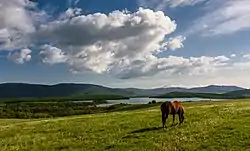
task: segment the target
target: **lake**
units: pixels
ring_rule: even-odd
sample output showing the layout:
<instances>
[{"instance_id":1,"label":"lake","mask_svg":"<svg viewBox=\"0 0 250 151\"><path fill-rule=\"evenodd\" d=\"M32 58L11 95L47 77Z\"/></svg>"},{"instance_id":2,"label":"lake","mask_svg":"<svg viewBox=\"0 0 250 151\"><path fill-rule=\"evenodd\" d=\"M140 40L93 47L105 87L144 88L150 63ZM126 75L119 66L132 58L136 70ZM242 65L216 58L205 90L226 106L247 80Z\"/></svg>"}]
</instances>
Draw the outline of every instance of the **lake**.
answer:
<instances>
[{"instance_id":1,"label":"lake","mask_svg":"<svg viewBox=\"0 0 250 151\"><path fill-rule=\"evenodd\" d=\"M130 99L114 100L107 100L107 103L105 104L100 104L96 106L101 107L106 107L116 104L124 103L125 104L148 104L150 101L155 100L156 102L169 101L179 100L180 101L201 101L210 100L210 99L206 98L130 98ZM211 101L222 100L224 99L211 99L211 100Z\"/></svg>"}]
</instances>

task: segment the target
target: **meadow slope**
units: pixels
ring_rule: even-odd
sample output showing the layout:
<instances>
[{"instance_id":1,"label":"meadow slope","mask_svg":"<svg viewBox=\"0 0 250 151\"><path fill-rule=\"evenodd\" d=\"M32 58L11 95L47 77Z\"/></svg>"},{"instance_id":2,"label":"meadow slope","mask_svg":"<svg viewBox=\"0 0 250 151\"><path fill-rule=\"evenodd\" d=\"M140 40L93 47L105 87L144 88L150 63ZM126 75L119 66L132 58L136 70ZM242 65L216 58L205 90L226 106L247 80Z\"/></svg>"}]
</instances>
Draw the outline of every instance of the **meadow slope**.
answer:
<instances>
[{"instance_id":1,"label":"meadow slope","mask_svg":"<svg viewBox=\"0 0 250 151\"><path fill-rule=\"evenodd\" d=\"M7 151L13 150L24 151L53 151L57 150L88 151L101 151L105 150L112 151L128 151L132 150L137 151L173 151L215 150L225 151L232 150L238 151L245 150L250 150L250 100L233 100L235 101L213 102L188 102L184 103L186 114L186 118L183 125L174 127L170 127L172 119L171 115L167 122L168 128L164 130L160 128L161 124L161 116L159 108L159 104L153 107L136 110L124 111L109 113L67 117L61 118L28 120L0 119L0 151ZM176 122L178 121L176 117Z\"/></svg>"}]
</instances>

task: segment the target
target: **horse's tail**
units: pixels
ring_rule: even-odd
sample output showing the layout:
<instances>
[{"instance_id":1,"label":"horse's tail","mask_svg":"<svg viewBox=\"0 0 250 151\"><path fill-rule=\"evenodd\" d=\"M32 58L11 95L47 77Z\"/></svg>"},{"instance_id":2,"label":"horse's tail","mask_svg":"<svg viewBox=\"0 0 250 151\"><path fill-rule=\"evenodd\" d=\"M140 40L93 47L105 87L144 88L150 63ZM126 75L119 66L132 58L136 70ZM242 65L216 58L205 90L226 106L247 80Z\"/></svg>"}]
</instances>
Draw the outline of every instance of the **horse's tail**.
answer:
<instances>
[{"instance_id":1,"label":"horse's tail","mask_svg":"<svg viewBox=\"0 0 250 151\"><path fill-rule=\"evenodd\" d=\"M167 107L166 102L165 102L161 104L161 110L162 114L166 114Z\"/></svg>"}]
</instances>

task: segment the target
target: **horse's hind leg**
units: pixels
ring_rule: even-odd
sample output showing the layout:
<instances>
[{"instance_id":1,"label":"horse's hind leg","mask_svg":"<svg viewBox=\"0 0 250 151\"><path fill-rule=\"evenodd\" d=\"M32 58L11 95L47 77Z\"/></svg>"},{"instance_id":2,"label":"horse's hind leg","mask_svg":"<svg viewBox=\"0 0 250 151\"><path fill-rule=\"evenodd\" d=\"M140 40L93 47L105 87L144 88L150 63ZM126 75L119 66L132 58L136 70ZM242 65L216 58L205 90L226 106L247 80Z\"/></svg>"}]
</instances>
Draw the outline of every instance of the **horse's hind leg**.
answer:
<instances>
[{"instance_id":1,"label":"horse's hind leg","mask_svg":"<svg viewBox=\"0 0 250 151\"><path fill-rule=\"evenodd\" d=\"M166 120L165 115L166 117L165 113L162 112L162 128L166 128L165 127Z\"/></svg>"},{"instance_id":2,"label":"horse's hind leg","mask_svg":"<svg viewBox=\"0 0 250 151\"><path fill-rule=\"evenodd\" d=\"M168 115L166 113L162 112L162 125L164 129L165 127L166 121L168 117Z\"/></svg>"}]
</instances>

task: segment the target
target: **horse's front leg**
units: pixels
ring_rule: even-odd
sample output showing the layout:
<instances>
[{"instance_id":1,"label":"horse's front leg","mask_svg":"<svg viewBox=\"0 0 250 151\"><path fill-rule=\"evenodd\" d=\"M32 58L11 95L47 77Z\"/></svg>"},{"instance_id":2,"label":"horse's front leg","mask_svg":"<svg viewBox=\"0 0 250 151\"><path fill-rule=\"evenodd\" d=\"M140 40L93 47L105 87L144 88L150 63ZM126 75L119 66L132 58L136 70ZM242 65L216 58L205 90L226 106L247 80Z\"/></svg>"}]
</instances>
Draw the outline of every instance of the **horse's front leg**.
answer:
<instances>
[{"instance_id":1,"label":"horse's front leg","mask_svg":"<svg viewBox=\"0 0 250 151\"><path fill-rule=\"evenodd\" d=\"M175 118L175 114L173 114L173 117L172 126L174 126Z\"/></svg>"},{"instance_id":2,"label":"horse's front leg","mask_svg":"<svg viewBox=\"0 0 250 151\"><path fill-rule=\"evenodd\" d=\"M179 118L179 124L180 126L182 122L182 118L181 114L178 114Z\"/></svg>"},{"instance_id":3,"label":"horse's front leg","mask_svg":"<svg viewBox=\"0 0 250 151\"><path fill-rule=\"evenodd\" d=\"M183 113L180 113L179 116L179 125L181 125L182 124L184 120L184 116Z\"/></svg>"}]
</instances>

